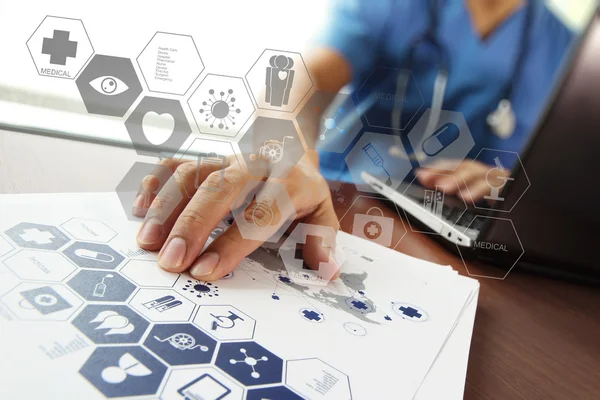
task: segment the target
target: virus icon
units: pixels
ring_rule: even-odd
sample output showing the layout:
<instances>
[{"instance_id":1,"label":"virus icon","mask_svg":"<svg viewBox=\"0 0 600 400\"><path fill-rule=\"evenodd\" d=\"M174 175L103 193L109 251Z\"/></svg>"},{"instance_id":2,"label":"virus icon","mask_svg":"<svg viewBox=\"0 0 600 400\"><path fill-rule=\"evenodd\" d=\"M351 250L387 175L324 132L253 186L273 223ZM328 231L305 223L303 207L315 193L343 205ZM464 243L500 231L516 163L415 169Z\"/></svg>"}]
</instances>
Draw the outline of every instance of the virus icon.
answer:
<instances>
[{"instance_id":1,"label":"virus icon","mask_svg":"<svg viewBox=\"0 0 600 400\"><path fill-rule=\"evenodd\" d=\"M218 98L213 88L208 91L209 97L206 101L203 101L202 105L207 108L202 108L198 111L206 116L205 121L210 123L210 127L214 128L216 122L218 128L228 130L230 125L235 125L235 117L232 113L240 113L241 109L235 107L236 98L232 96L234 91L230 89L226 92L221 91Z\"/></svg>"},{"instance_id":2,"label":"virus icon","mask_svg":"<svg viewBox=\"0 0 600 400\"><path fill-rule=\"evenodd\" d=\"M218 286L217 286L210 282L204 282L196 280L187 280L187 282L181 290L187 291L191 294L195 294L197 298L208 297L219 297L218 290Z\"/></svg>"}]
</instances>

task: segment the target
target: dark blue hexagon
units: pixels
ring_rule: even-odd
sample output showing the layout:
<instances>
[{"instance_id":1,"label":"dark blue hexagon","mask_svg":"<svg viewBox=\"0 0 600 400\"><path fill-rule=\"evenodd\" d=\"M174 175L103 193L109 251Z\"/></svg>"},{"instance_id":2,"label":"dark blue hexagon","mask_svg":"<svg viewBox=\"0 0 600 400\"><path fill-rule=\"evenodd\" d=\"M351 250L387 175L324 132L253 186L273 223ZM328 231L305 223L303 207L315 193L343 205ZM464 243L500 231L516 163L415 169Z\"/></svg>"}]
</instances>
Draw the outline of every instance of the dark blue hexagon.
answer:
<instances>
[{"instance_id":1,"label":"dark blue hexagon","mask_svg":"<svg viewBox=\"0 0 600 400\"><path fill-rule=\"evenodd\" d=\"M87 268L109 270L113 270L117 267L124 261L125 257L109 246L105 244L86 242L75 242L63 251L63 254L80 267Z\"/></svg>"},{"instance_id":2,"label":"dark blue hexagon","mask_svg":"<svg viewBox=\"0 0 600 400\"><path fill-rule=\"evenodd\" d=\"M222 343L219 349L215 365L221 369L244 385L249 386L278 383L282 383L283 365L283 360L274 354L255 342L231 342L229 343Z\"/></svg>"},{"instance_id":3,"label":"dark blue hexagon","mask_svg":"<svg viewBox=\"0 0 600 400\"><path fill-rule=\"evenodd\" d=\"M70 241L70 238L57 228L53 226L24 222L23 222L5 231L6 235L15 243L20 247L47 250L57 250L62 247Z\"/></svg>"},{"instance_id":4,"label":"dark blue hexagon","mask_svg":"<svg viewBox=\"0 0 600 400\"><path fill-rule=\"evenodd\" d=\"M121 344L138 343L149 326L149 322L142 317L129 307L124 305L96 305L92 304L86 306L83 310L71 323L95 343L100 344L106 344L117 343Z\"/></svg>"},{"instance_id":5,"label":"dark blue hexagon","mask_svg":"<svg viewBox=\"0 0 600 400\"><path fill-rule=\"evenodd\" d=\"M209 336L191 324L158 324L153 327L144 343L147 348L171 365L183 365L206 364L210 363L217 346L217 342Z\"/></svg>"},{"instance_id":6,"label":"dark blue hexagon","mask_svg":"<svg viewBox=\"0 0 600 400\"><path fill-rule=\"evenodd\" d=\"M72 278L68 281L67 285L88 301L109 302L125 302L135 290L136 286L116 272L110 271L88 270L81 270Z\"/></svg>"},{"instance_id":7,"label":"dark blue hexagon","mask_svg":"<svg viewBox=\"0 0 600 400\"><path fill-rule=\"evenodd\" d=\"M267 399L290 400L302 400L303 398L295 393L287 387L283 386L277 386L273 387L252 389L248 389L246 400L262 400Z\"/></svg>"}]
</instances>

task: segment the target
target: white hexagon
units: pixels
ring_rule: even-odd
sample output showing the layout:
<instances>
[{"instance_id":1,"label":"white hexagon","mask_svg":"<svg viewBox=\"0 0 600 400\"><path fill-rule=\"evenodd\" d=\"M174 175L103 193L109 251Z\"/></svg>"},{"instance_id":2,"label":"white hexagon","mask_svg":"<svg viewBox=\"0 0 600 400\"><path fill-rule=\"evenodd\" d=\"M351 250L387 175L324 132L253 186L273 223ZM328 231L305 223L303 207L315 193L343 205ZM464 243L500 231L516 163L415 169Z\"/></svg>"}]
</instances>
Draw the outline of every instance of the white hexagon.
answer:
<instances>
[{"instance_id":1,"label":"white hexagon","mask_svg":"<svg viewBox=\"0 0 600 400\"><path fill-rule=\"evenodd\" d=\"M251 317L231 305L205 305L200 307L194 319L193 323L218 340L248 340L253 338L256 321Z\"/></svg>"},{"instance_id":2,"label":"white hexagon","mask_svg":"<svg viewBox=\"0 0 600 400\"><path fill-rule=\"evenodd\" d=\"M231 209L236 223L242 235L245 239L273 242L277 242L296 218L296 212L285 185L269 181L264 182L254 181L249 181L233 203Z\"/></svg>"},{"instance_id":3,"label":"white hexagon","mask_svg":"<svg viewBox=\"0 0 600 400\"><path fill-rule=\"evenodd\" d=\"M140 289L129 302L130 306L146 317L150 320L156 322L185 322L189 321L195 308L195 304L185 298L173 290L163 289Z\"/></svg>"},{"instance_id":4,"label":"white hexagon","mask_svg":"<svg viewBox=\"0 0 600 400\"><path fill-rule=\"evenodd\" d=\"M200 132L222 136L234 137L256 110L242 78L222 75L208 74L196 89L188 101L191 110Z\"/></svg>"},{"instance_id":5,"label":"white hexagon","mask_svg":"<svg viewBox=\"0 0 600 400\"><path fill-rule=\"evenodd\" d=\"M212 366L207 367L185 368L179 368L172 371L167 378L161 394L160 398L164 400L199 399L221 399L234 400L243 398L244 389L227 375Z\"/></svg>"},{"instance_id":6,"label":"white hexagon","mask_svg":"<svg viewBox=\"0 0 600 400\"><path fill-rule=\"evenodd\" d=\"M18 318L23 320L58 321L67 321L84 303L73 291L61 284L22 283L3 296L0 301L10 309Z\"/></svg>"},{"instance_id":7,"label":"white hexagon","mask_svg":"<svg viewBox=\"0 0 600 400\"><path fill-rule=\"evenodd\" d=\"M54 253L37 250L26 249L21 251L5 260L4 264L9 268L20 278L24 280L35 280L42 281L59 282L63 280L76 270L76 266L71 263L61 253Z\"/></svg>"},{"instance_id":8,"label":"white hexagon","mask_svg":"<svg viewBox=\"0 0 600 400\"><path fill-rule=\"evenodd\" d=\"M135 260L130 260L122 269L120 272L125 276L138 285L142 287L155 287L170 288L174 286L180 275L181 274L168 272L160 268L155 261Z\"/></svg>"},{"instance_id":9,"label":"white hexagon","mask_svg":"<svg viewBox=\"0 0 600 400\"><path fill-rule=\"evenodd\" d=\"M4 238L0 237L0 257L1 257L6 254L7 254L13 250L14 250L14 247L7 242Z\"/></svg>"},{"instance_id":10,"label":"white hexagon","mask_svg":"<svg viewBox=\"0 0 600 400\"><path fill-rule=\"evenodd\" d=\"M466 229L469 229L471 226L478 218L483 219L491 219L504 222L505 223L509 223L514 233L519 245L521 251L508 270L503 276L495 276L471 273L467 264L465 257L462 253L466 250L457 245L457 248L467 272L469 276L476 277L503 280L506 278L523 255L525 251L513 223L510 219L487 216L477 215ZM480 241L474 240L474 246L471 252L480 250L487 251L496 251L505 252L507 251L506 244ZM485 253L486 258L493 258L489 253Z\"/></svg>"},{"instance_id":11,"label":"white hexagon","mask_svg":"<svg viewBox=\"0 0 600 400\"><path fill-rule=\"evenodd\" d=\"M313 86L312 80L300 53L270 49L266 49L257 60L246 75L251 92L259 108L287 112L293 112L303 99L310 91Z\"/></svg>"},{"instance_id":12,"label":"white hexagon","mask_svg":"<svg viewBox=\"0 0 600 400\"><path fill-rule=\"evenodd\" d=\"M157 32L139 55L137 61L143 76L150 91L178 95L184 95L204 69L204 65L201 59L192 36L171 33Z\"/></svg>"},{"instance_id":13,"label":"white hexagon","mask_svg":"<svg viewBox=\"0 0 600 400\"><path fill-rule=\"evenodd\" d=\"M332 399L340 400L345 399L351 399L352 397L349 379L347 375L324 362L316 358L311 359L293 360L288 361L286 367L286 377L285 384L306 398L323 399L323 400Z\"/></svg>"},{"instance_id":14,"label":"white hexagon","mask_svg":"<svg viewBox=\"0 0 600 400\"><path fill-rule=\"evenodd\" d=\"M95 242L107 243L118 234L102 221L79 218L73 218L62 224L61 227L68 233L76 239L81 240Z\"/></svg>"},{"instance_id":15,"label":"white hexagon","mask_svg":"<svg viewBox=\"0 0 600 400\"><path fill-rule=\"evenodd\" d=\"M27 45L39 75L67 79L74 79L93 54L94 50L81 20L76 19L47 16L28 40Z\"/></svg>"},{"instance_id":16,"label":"white hexagon","mask_svg":"<svg viewBox=\"0 0 600 400\"><path fill-rule=\"evenodd\" d=\"M395 135L383 134L366 131L348 154L345 159L347 165L353 181L359 191L377 193L362 177L362 173L366 172L382 181L386 185L394 189L398 188L413 168L411 162L401 146L401 141L399 137ZM394 155L390 154L389 150L391 147L397 149L398 154Z\"/></svg>"}]
</instances>

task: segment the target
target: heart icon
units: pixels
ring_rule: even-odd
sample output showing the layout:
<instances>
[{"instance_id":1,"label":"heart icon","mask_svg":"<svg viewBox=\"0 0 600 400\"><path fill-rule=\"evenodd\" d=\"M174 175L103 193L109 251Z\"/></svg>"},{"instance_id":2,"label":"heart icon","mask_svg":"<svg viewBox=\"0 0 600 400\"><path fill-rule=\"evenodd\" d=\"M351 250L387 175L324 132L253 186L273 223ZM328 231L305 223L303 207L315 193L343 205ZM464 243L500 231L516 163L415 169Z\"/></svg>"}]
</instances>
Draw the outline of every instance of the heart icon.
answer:
<instances>
[{"instance_id":1,"label":"heart icon","mask_svg":"<svg viewBox=\"0 0 600 400\"><path fill-rule=\"evenodd\" d=\"M160 145L168 140L174 131L175 121L173 116L167 113L161 114L151 111L145 114L142 121L142 129L145 136L150 143L154 145Z\"/></svg>"},{"instance_id":2,"label":"heart icon","mask_svg":"<svg viewBox=\"0 0 600 400\"><path fill-rule=\"evenodd\" d=\"M281 80L285 80L288 76L288 71L280 70L278 73L278 78Z\"/></svg>"}]
</instances>

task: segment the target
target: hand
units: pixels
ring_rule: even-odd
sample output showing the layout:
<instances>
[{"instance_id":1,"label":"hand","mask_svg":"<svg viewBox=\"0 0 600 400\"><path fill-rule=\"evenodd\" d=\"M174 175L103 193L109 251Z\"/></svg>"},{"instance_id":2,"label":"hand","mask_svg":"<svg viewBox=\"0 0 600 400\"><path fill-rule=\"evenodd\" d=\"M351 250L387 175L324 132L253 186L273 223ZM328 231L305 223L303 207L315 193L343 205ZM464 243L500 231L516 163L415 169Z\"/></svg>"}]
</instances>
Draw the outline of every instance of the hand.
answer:
<instances>
[{"instance_id":1,"label":"hand","mask_svg":"<svg viewBox=\"0 0 600 400\"><path fill-rule=\"evenodd\" d=\"M149 250L159 250L158 263L162 269L173 272L182 272L189 269L192 276L200 280L216 280L235 269L244 258L261 245L263 241L244 238L235 222L202 252L210 234L220 221L228 215L231 209L242 203L238 196L250 181L248 174L243 172L233 157L223 171L214 166L202 165L198 171L196 161L163 160L161 164L171 169L175 173L157 195L150 194L158 188L157 178L149 174L142 182L142 192L134 205L134 213L145 218L138 233L137 240L140 247ZM334 227L336 233L339 227L327 183L318 170L318 152L308 149L304 156L291 170L287 177L281 180L267 179L266 183L276 182L286 188L296 213L296 219L308 224ZM320 260L333 258L333 250L329 251L325 248L308 243L303 248L304 260L311 268L318 269ZM260 206L251 204L246 210L246 220L249 209L256 210L250 218L265 219L265 224L282 223L292 216L281 214L281 206L273 207L275 215L270 215L268 221ZM150 208L144 208L143 204L148 197L151 202ZM201 184L199 188L195 187L197 171Z\"/></svg>"},{"instance_id":2,"label":"hand","mask_svg":"<svg viewBox=\"0 0 600 400\"><path fill-rule=\"evenodd\" d=\"M470 160L463 160L453 173L446 175L441 175L432 170L448 171L448 161L442 161L428 165L427 169L417 169L418 174L417 178L422 185L432 189L436 186L444 186L446 195L454 195L464 199L465 201L475 203L490 193L490 184L500 187L503 182L501 179L510 175L510 170L501 171L495 170L493 175L487 176L490 180L489 185L486 179L488 172L496 167L476 161Z\"/></svg>"}]
</instances>

